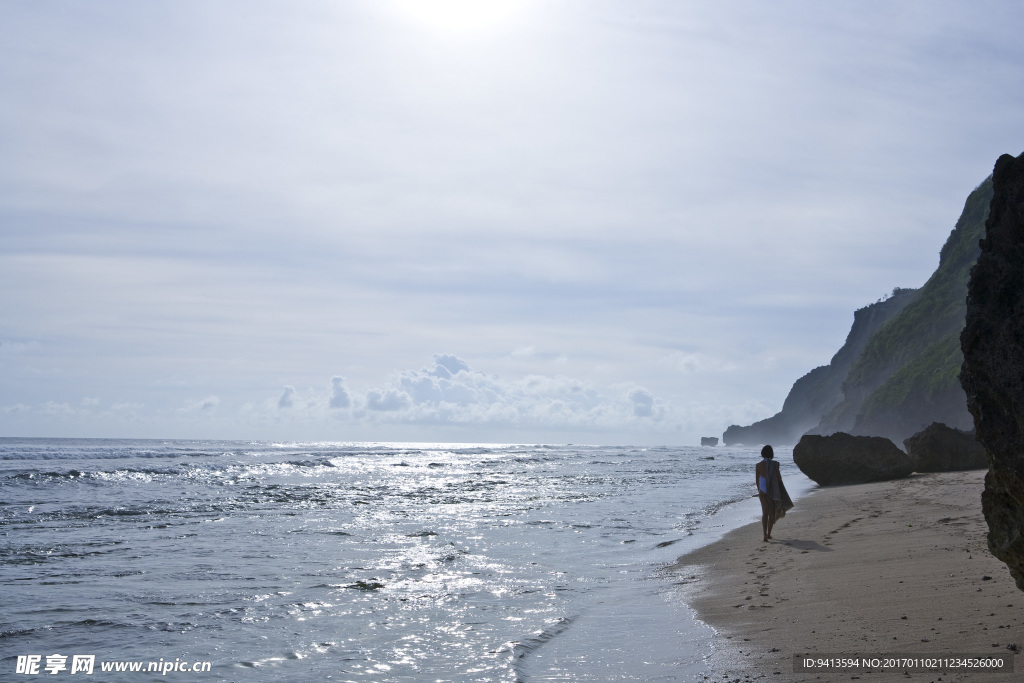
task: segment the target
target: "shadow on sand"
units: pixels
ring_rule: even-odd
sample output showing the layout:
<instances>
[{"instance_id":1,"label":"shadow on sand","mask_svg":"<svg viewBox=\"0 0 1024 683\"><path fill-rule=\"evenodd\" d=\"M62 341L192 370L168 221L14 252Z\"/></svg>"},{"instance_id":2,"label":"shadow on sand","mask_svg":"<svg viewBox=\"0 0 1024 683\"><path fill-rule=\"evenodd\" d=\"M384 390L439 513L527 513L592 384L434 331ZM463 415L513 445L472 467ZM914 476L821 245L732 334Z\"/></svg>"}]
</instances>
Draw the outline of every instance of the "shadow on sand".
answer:
<instances>
[{"instance_id":1,"label":"shadow on sand","mask_svg":"<svg viewBox=\"0 0 1024 683\"><path fill-rule=\"evenodd\" d=\"M811 550L832 552L832 549L824 546L814 541L802 540L784 540L786 541L779 541L784 545L804 551L809 551Z\"/></svg>"}]
</instances>

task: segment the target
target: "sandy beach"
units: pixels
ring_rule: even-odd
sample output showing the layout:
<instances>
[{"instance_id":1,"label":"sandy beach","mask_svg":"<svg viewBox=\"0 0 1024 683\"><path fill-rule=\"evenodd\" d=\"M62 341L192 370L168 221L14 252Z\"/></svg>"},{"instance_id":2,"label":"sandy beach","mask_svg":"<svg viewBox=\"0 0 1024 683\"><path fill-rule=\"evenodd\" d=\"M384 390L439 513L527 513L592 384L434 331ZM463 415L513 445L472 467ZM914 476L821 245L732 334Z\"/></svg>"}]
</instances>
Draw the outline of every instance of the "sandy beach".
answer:
<instances>
[{"instance_id":1,"label":"sandy beach","mask_svg":"<svg viewBox=\"0 0 1024 683\"><path fill-rule=\"evenodd\" d=\"M818 489L797 501L797 506L775 526L773 542L762 543L759 523L739 528L712 544L684 556L673 566L685 596L703 620L719 632L717 647L710 657L714 680L767 680L792 681L843 680L1000 681L1023 680L1024 660L1014 652L1017 645L1024 651L1024 594L1016 588L1005 566L988 553L980 499L985 471L915 475L898 481ZM1014 658L1015 674L969 671L907 672L904 668L853 672L794 672L794 655L829 655L981 655Z\"/></svg>"}]
</instances>

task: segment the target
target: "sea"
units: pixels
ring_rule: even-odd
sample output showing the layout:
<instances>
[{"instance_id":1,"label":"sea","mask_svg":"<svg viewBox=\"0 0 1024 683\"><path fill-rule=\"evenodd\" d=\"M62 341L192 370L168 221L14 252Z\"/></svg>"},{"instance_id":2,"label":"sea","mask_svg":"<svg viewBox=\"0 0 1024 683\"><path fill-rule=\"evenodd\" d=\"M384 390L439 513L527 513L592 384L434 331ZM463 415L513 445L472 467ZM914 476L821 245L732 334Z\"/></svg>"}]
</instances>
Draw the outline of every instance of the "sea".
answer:
<instances>
[{"instance_id":1,"label":"sea","mask_svg":"<svg viewBox=\"0 0 1024 683\"><path fill-rule=\"evenodd\" d=\"M680 555L760 517L752 476L760 451L741 447L639 447L572 445L378 443L0 438L0 680L138 680L387 682L392 681L683 681L710 675L707 658L715 649L715 634L686 604L687 577L667 569ZM814 486L793 466L791 449L775 449L788 489L796 500Z\"/></svg>"}]
</instances>

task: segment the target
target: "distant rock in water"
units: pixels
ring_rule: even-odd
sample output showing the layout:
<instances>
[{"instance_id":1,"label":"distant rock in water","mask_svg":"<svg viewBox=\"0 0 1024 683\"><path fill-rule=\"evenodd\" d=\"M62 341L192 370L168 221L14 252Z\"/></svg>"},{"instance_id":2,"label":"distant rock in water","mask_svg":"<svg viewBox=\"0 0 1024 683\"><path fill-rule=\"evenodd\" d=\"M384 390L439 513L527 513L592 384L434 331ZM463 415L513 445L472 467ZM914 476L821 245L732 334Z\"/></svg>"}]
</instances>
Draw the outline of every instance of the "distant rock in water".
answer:
<instances>
[{"instance_id":1,"label":"distant rock in water","mask_svg":"<svg viewBox=\"0 0 1024 683\"><path fill-rule=\"evenodd\" d=\"M968 289L966 324L960 339L964 360L960 377L979 440L987 452L990 466L982 496L982 508L989 527L988 544L992 553L1007 565L1019 588L1024 590L1024 254L1024 158L1023 154L1016 158L1005 154L997 160L993 176L994 192L979 259L972 270Z\"/></svg>"},{"instance_id":2,"label":"distant rock in water","mask_svg":"<svg viewBox=\"0 0 1024 683\"><path fill-rule=\"evenodd\" d=\"M825 486L872 482L903 478L914 471L914 461L890 440L882 437L855 436L844 433L838 433L827 436L817 435L805 435L793 449L793 461L805 475L820 485Z\"/></svg>"},{"instance_id":3,"label":"distant rock in water","mask_svg":"<svg viewBox=\"0 0 1024 683\"><path fill-rule=\"evenodd\" d=\"M717 446L720 440L716 437L701 437L701 446Z\"/></svg>"},{"instance_id":4,"label":"distant rock in water","mask_svg":"<svg viewBox=\"0 0 1024 683\"><path fill-rule=\"evenodd\" d=\"M928 427L903 441L908 453L915 462L915 472L944 472L988 468L988 462L985 450L976 440L973 433L951 428L941 423L934 423Z\"/></svg>"}]
</instances>

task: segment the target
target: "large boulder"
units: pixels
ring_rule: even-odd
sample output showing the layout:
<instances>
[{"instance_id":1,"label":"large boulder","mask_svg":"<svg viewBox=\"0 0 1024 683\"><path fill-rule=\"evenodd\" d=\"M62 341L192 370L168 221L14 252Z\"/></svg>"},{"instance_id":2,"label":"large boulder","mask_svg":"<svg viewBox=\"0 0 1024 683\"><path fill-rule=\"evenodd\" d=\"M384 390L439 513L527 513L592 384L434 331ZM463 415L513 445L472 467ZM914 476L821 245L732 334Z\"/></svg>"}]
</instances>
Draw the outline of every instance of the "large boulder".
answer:
<instances>
[{"instance_id":1,"label":"large boulder","mask_svg":"<svg viewBox=\"0 0 1024 683\"><path fill-rule=\"evenodd\" d=\"M936 422L914 435L904 440L904 445L915 464L915 472L944 472L988 468L988 461L984 447L976 441L974 434L949 427L945 424Z\"/></svg>"},{"instance_id":2,"label":"large boulder","mask_svg":"<svg viewBox=\"0 0 1024 683\"><path fill-rule=\"evenodd\" d=\"M828 436L816 435L805 435L793 449L793 461L805 475L820 485L825 486L872 482L902 478L914 472L914 463L910 456L902 451L890 440L882 437L864 436L854 436L840 432Z\"/></svg>"},{"instance_id":3,"label":"large boulder","mask_svg":"<svg viewBox=\"0 0 1024 683\"><path fill-rule=\"evenodd\" d=\"M989 527L988 544L992 553L1007 565L1019 588L1024 590L1024 254L1024 157L1004 155L997 160L993 176L994 193L978 260L971 273L968 291L965 327L960 338L964 359L960 378L975 425L977 437L987 452L990 466L982 496L982 509Z\"/></svg>"},{"instance_id":4,"label":"large boulder","mask_svg":"<svg viewBox=\"0 0 1024 683\"><path fill-rule=\"evenodd\" d=\"M701 437L701 446L717 446L720 440L716 437Z\"/></svg>"}]
</instances>

